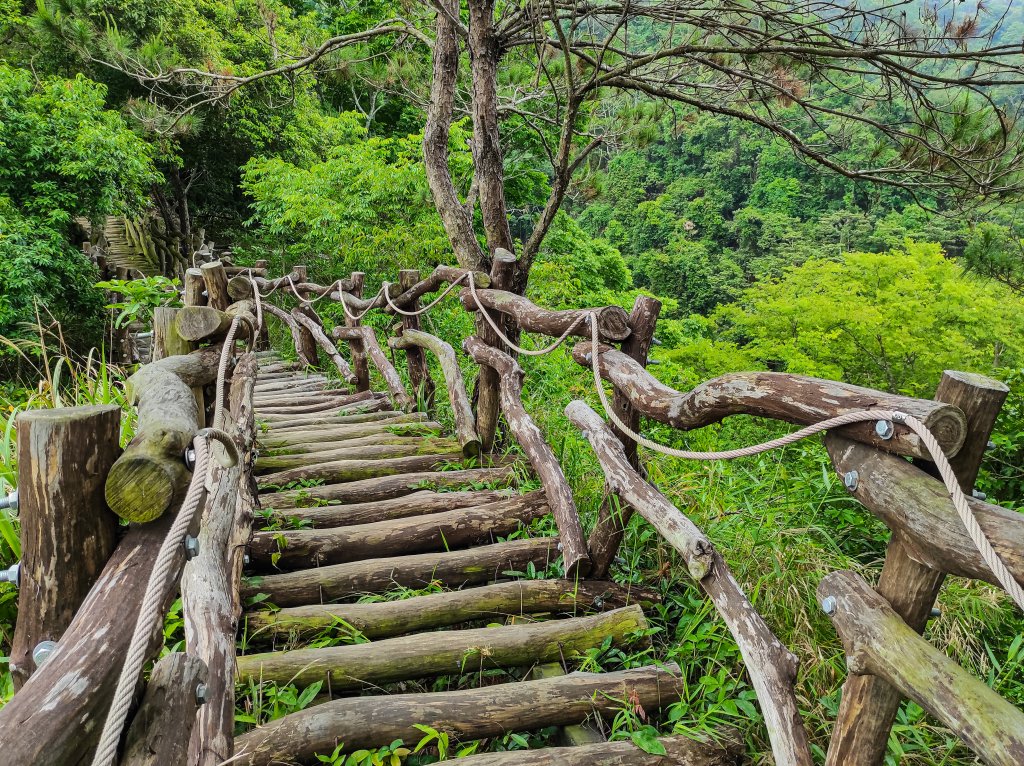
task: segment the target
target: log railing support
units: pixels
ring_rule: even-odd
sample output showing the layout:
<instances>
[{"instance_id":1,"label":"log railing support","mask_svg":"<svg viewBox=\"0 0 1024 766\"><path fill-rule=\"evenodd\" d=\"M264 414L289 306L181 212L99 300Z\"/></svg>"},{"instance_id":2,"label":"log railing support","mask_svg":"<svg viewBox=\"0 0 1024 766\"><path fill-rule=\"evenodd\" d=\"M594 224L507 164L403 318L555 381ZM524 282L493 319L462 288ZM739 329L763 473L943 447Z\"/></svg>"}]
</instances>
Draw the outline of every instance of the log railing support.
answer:
<instances>
[{"instance_id":1,"label":"log railing support","mask_svg":"<svg viewBox=\"0 0 1024 766\"><path fill-rule=\"evenodd\" d=\"M355 385L357 391L365 391L370 389L370 374L365 349L361 340L355 339L349 342L352 361L352 367L356 380ZM362 299L365 282L365 274L361 272L352 272L351 277L352 287L351 294L357 298ZM346 327L357 327L361 324L359 319L353 319L346 315L345 322Z\"/></svg>"},{"instance_id":2,"label":"log railing support","mask_svg":"<svg viewBox=\"0 0 1024 766\"><path fill-rule=\"evenodd\" d=\"M593 566L591 576L599 578L605 576L621 544L625 528L632 514L632 510L629 506L617 507L607 497L600 507L597 520L588 540L588 548ZM621 352L631 358L642 367L646 366L657 320L662 304L657 299L640 294L636 299L629 319L631 332L622 344ZM614 391L613 407L618 417L634 431L639 431L640 413L632 404L626 392L616 387ZM613 426L613 430L621 442L628 460L634 468L640 471L639 457L636 443Z\"/></svg>"},{"instance_id":3,"label":"log railing support","mask_svg":"<svg viewBox=\"0 0 1024 766\"><path fill-rule=\"evenodd\" d=\"M431 377L426 356L420 346L410 345L405 348L411 386L415 397L424 402L424 412L432 412L436 386ZM402 269L399 274L399 285L401 292L405 292L419 283L419 270ZM420 331L420 321L418 316L411 316L401 315L401 324L403 332L407 330ZM410 311L415 311L420 307L417 299L410 303L405 310Z\"/></svg>"},{"instance_id":4,"label":"log railing support","mask_svg":"<svg viewBox=\"0 0 1024 766\"><path fill-rule=\"evenodd\" d=\"M882 678L868 674L850 675L843 687L840 707L827 756L826 766L876 766L883 761L891 728L902 699L901 691ZM997 416L1008 392L1007 387L995 380L965 373L946 371L935 394L935 400L953 405L964 413L968 426L966 437L951 463L963 489L969 495L976 479L982 457ZM901 533L894 532L890 540L876 591L914 631L923 632L946 573L919 561Z\"/></svg>"},{"instance_id":5,"label":"log railing support","mask_svg":"<svg viewBox=\"0 0 1024 766\"><path fill-rule=\"evenodd\" d=\"M1024 762L1024 714L980 680L975 678L940 651L918 635L920 631L906 623L884 598L853 572L835 572L823 578L818 590L819 601L833 622L846 650L848 667L854 678L870 678L897 690L896 697L907 696L952 730L989 766L1018 766ZM852 757L847 763L863 763L856 751L849 751Z\"/></svg>"},{"instance_id":6,"label":"log railing support","mask_svg":"<svg viewBox=\"0 0 1024 766\"><path fill-rule=\"evenodd\" d=\"M200 268L206 289L208 305L220 310L226 310L232 301L228 291L228 278L223 265L218 260L210 263L205 263Z\"/></svg>"},{"instance_id":7,"label":"log railing support","mask_svg":"<svg viewBox=\"0 0 1024 766\"><path fill-rule=\"evenodd\" d=\"M320 346L331 360L339 374L346 383L353 384L357 381L356 375L341 355L320 324L298 309L293 309L292 316L299 325L307 330L316 343Z\"/></svg>"},{"instance_id":8,"label":"log railing support","mask_svg":"<svg viewBox=\"0 0 1024 766\"><path fill-rule=\"evenodd\" d=\"M554 453L541 432L522 404L522 387L524 372L515 360L476 337L470 337L463 342L464 349L482 368L489 367L497 373L500 383L499 394L500 404L510 430L522 448L541 481L560 534L566 578L585 577L591 568L579 516L571 490Z\"/></svg>"},{"instance_id":9,"label":"log railing support","mask_svg":"<svg viewBox=\"0 0 1024 766\"><path fill-rule=\"evenodd\" d=\"M388 342L392 348L405 349L416 347L432 351L437 358L442 369L454 418L456 436L462 445L464 456L472 457L480 454L480 438L476 431L471 405L456 354L451 345L433 335L415 329L405 329L400 336L390 338Z\"/></svg>"},{"instance_id":10,"label":"log railing support","mask_svg":"<svg viewBox=\"0 0 1024 766\"><path fill-rule=\"evenodd\" d=\"M308 348L302 333L303 329L298 324L290 313L268 302L264 302L262 307L264 313L275 317L287 326L291 335L300 363L304 366L312 366L316 364L316 358L308 356Z\"/></svg>"},{"instance_id":11,"label":"log railing support","mask_svg":"<svg viewBox=\"0 0 1024 766\"><path fill-rule=\"evenodd\" d=\"M184 306L201 306L206 305L207 299L205 292L205 284L202 271L198 268L190 268L185 271L184 279L183 300Z\"/></svg>"},{"instance_id":12,"label":"log railing support","mask_svg":"<svg viewBox=\"0 0 1024 766\"><path fill-rule=\"evenodd\" d=\"M482 452L490 452L493 448L499 414L499 381L497 371L485 365L480 370L477 378L475 396L477 412L476 430L480 436ZM511 286L515 274L517 258L513 253L499 248L494 253L490 275L491 285L498 289L505 289ZM476 319L476 335L487 345L506 353L510 351L484 319L480 315ZM504 321L504 315L496 312L495 320L501 328L508 328Z\"/></svg>"},{"instance_id":13,"label":"log railing support","mask_svg":"<svg viewBox=\"0 0 1024 766\"><path fill-rule=\"evenodd\" d=\"M415 402L406 390L396 369L384 353L377 340L375 333L371 327L361 325L357 327L335 327L333 331L333 337L351 342L354 340L360 343L370 361L374 363L388 387L393 404L398 409L408 412L415 408Z\"/></svg>"},{"instance_id":14,"label":"log railing support","mask_svg":"<svg viewBox=\"0 0 1024 766\"><path fill-rule=\"evenodd\" d=\"M35 669L32 650L42 642L59 640L111 556L115 546L117 518L107 507L103 492L106 476L119 454L120 408L114 405L27 411L17 417L19 493L22 551L18 616L8 664L17 690L21 688Z\"/></svg>"},{"instance_id":15,"label":"log railing support","mask_svg":"<svg viewBox=\"0 0 1024 766\"><path fill-rule=\"evenodd\" d=\"M703 533L659 492L639 476L629 463L622 446L602 419L582 401L574 401L567 406L565 412L570 421L580 429L591 444L605 474L609 491L634 508L682 555L690 574L706 592L736 640L764 715L775 763L779 766L812 766L813 761L807 736L798 708L794 688L799 660L781 643L746 597L722 558Z\"/></svg>"}]
</instances>

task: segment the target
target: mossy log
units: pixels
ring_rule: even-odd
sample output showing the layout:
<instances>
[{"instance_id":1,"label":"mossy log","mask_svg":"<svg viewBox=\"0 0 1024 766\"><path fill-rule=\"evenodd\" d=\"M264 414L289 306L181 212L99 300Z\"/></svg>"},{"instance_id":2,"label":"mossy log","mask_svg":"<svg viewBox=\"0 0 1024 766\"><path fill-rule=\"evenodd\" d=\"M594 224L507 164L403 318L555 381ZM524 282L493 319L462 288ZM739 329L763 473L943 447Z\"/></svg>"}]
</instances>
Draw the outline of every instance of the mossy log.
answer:
<instances>
[{"instance_id":1,"label":"mossy log","mask_svg":"<svg viewBox=\"0 0 1024 766\"><path fill-rule=\"evenodd\" d=\"M298 606L333 601L367 593L384 592L398 586L420 588L435 582L451 588L508 578L507 572L522 572L531 563L542 569L559 557L557 537L534 539L521 539L454 552L419 554L333 565L282 574L249 578L243 585L243 597L266 594L270 603L280 607Z\"/></svg>"},{"instance_id":2,"label":"mossy log","mask_svg":"<svg viewBox=\"0 0 1024 766\"><path fill-rule=\"evenodd\" d=\"M665 753L657 754L646 752L631 741L604 742L567 747L548 747L527 751L521 750L481 754L460 759L460 766L737 766L743 762L744 749L741 743L733 741L701 741L679 735L658 738Z\"/></svg>"},{"instance_id":3,"label":"mossy log","mask_svg":"<svg viewBox=\"0 0 1024 766\"><path fill-rule=\"evenodd\" d=\"M537 662L571 661L576 654L601 645L609 636L617 647L637 641L636 634L649 626L640 605L631 605L599 614L533 623L527 622L504 626L431 632L358 644L246 655L237 659L240 680L261 683L295 684L302 688L322 680L334 692L354 691L365 687L455 673L472 673L494 668L530 666Z\"/></svg>"},{"instance_id":4,"label":"mossy log","mask_svg":"<svg viewBox=\"0 0 1024 766\"><path fill-rule=\"evenodd\" d=\"M326 604L251 612L246 617L249 643L265 643L294 636L302 637L332 631L340 635L348 635L353 628L370 640L386 638L483 620L503 619L516 616L545 613L576 615L637 603L648 604L657 600L657 595L645 589L634 589L608 581L520 580L415 597L407 599L360 604Z\"/></svg>"},{"instance_id":5,"label":"mossy log","mask_svg":"<svg viewBox=\"0 0 1024 766\"><path fill-rule=\"evenodd\" d=\"M173 653L164 657L154 665L141 703L131 722L119 766L185 766L187 762L188 748L200 703L197 698L197 687L208 683L208 670L204 662L192 654Z\"/></svg>"},{"instance_id":6,"label":"mossy log","mask_svg":"<svg viewBox=\"0 0 1024 766\"><path fill-rule=\"evenodd\" d=\"M333 414L339 412L350 405L373 400L373 396L366 396L366 392L352 393L341 393L327 397L322 401L313 401L314 397L310 397L310 401L304 402L299 398L295 398L285 403L261 403L259 407L261 418L269 422L301 419L307 416L312 419L328 417Z\"/></svg>"},{"instance_id":7,"label":"mossy log","mask_svg":"<svg viewBox=\"0 0 1024 766\"><path fill-rule=\"evenodd\" d=\"M570 488L555 454L539 429L522 404L522 384L525 374L516 361L506 354L487 345L477 337L469 337L464 342L463 347L478 364L489 366L498 372L500 384L500 404L510 430L522 448L541 481L562 539L566 577L571 580L576 576L587 576L590 564L578 511Z\"/></svg>"},{"instance_id":8,"label":"mossy log","mask_svg":"<svg viewBox=\"0 0 1024 766\"><path fill-rule=\"evenodd\" d=\"M335 411L324 413L314 413L287 415L283 416L270 414L265 417L260 415L259 420L264 421L271 429L286 430L307 428L311 426L339 424L349 422L364 422L375 418L364 418L360 420L351 420L351 416L366 416L381 413L394 414L394 411L387 410L389 404L385 399L372 394L372 392L360 392L351 396L356 397L364 394L371 393L371 395L342 406Z\"/></svg>"},{"instance_id":9,"label":"mossy log","mask_svg":"<svg viewBox=\"0 0 1024 766\"><path fill-rule=\"evenodd\" d=\"M317 566L431 551L460 549L476 543L493 542L495 536L504 536L519 529L521 525L547 514L549 510L543 492L536 492L526 495L513 496L490 504L429 514L341 527L334 529L305 529L255 533L250 544L251 565L254 571L271 571L275 568L292 569L307 567L312 563Z\"/></svg>"},{"instance_id":10,"label":"mossy log","mask_svg":"<svg viewBox=\"0 0 1024 766\"><path fill-rule=\"evenodd\" d=\"M486 289L477 291L477 297L484 308L490 311L497 311L509 316L522 332L537 333L558 338L572 327L571 335L588 338L591 333L589 323L580 319L591 313L597 313L599 336L602 340L619 342L630 336L629 314L619 306L612 306L554 311L540 307L521 295L503 290ZM480 310L467 287L460 292L461 303L469 311Z\"/></svg>"},{"instance_id":11,"label":"mossy log","mask_svg":"<svg viewBox=\"0 0 1024 766\"><path fill-rule=\"evenodd\" d=\"M110 470L105 485L105 497L112 511L128 521L145 522L157 518L182 499L191 477L184 461L184 452L199 428L199 412L192 386L206 386L216 379L220 349L208 349L181 356L168 357L144 366L127 381L129 399L138 406L138 422L135 436Z\"/></svg>"},{"instance_id":12,"label":"mossy log","mask_svg":"<svg viewBox=\"0 0 1024 766\"><path fill-rule=\"evenodd\" d=\"M408 414L392 410L376 410L378 411L352 413L329 418L312 418L313 422L301 422L282 425L278 423L270 424L265 424L265 430L273 436L293 436L297 434L309 433L320 428L331 429L336 427L356 424L379 423Z\"/></svg>"},{"instance_id":13,"label":"mossy log","mask_svg":"<svg viewBox=\"0 0 1024 766\"><path fill-rule=\"evenodd\" d=\"M20 537L22 545L17 620L7 663L17 691L34 671L33 649L42 641L58 641L103 570L115 547L118 521L104 500L104 481L120 452L119 442L121 410L116 404L25 411L17 416L17 440Z\"/></svg>"},{"instance_id":14,"label":"mossy log","mask_svg":"<svg viewBox=\"0 0 1024 766\"><path fill-rule=\"evenodd\" d=\"M436 437L443 429L439 423L433 422L420 423L416 422L384 427L366 426L363 435L357 435L353 433L340 434L329 431L330 437L320 441L278 442L276 447L269 443L266 446L266 455L297 455L323 452L340 448L368 445L393 444L403 444L415 437ZM301 438L310 439L317 435L315 431Z\"/></svg>"},{"instance_id":15,"label":"mossy log","mask_svg":"<svg viewBox=\"0 0 1024 766\"><path fill-rule=\"evenodd\" d=\"M406 390L398 372L384 353L379 344L372 328L360 325L355 327L336 327L333 331L334 337L348 341L356 340L361 343L363 351L378 370L385 381L391 396L394 407L399 410L410 411L415 408L415 402Z\"/></svg>"},{"instance_id":16,"label":"mossy log","mask_svg":"<svg viewBox=\"0 0 1024 766\"><path fill-rule=\"evenodd\" d=\"M422 736L422 725L447 733L455 741L468 741L503 735L511 731L526 731L581 722L596 713L610 718L621 711L624 698L650 712L678 701L686 687L677 665L669 664L603 674L574 673L561 677L448 692L359 697L332 701L283 717L239 738L236 752L240 766L259 766L309 760L316 752L329 753L342 741L346 751L380 747L398 739L411 742Z\"/></svg>"},{"instance_id":17,"label":"mossy log","mask_svg":"<svg viewBox=\"0 0 1024 766\"><path fill-rule=\"evenodd\" d=\"M948 727L989 766L1018 766L1024 762L1024 714L980 680L971 675L906 624L887 602L854 572L843 571L830 574L823 578L818 588L819 602L830 599L828 611L846 650L848 668L853 675L869 674L883 679Z\"/></svg>"},{"instance_id":18,"label":"mossy log","mask_svg":"<svg viewBox=\"0 0 1024 766\"><path fill-rule=\"evenodd\" d=\"M282 485L297 481L305 481L312 480L330 482L346 482L412 472L423 471L438 468L449 462L461 460L462 456L460 450L455 449L435 454L419 455L388 459L360 459L338 460L292 468L261 476L258 483L261 487Z\"/></svg>"},{"instance_id":19,"label":"mossy log","mask_svg":"<svg viewBox=\"0 0 1024 766\"><path fill-rule=\"evenodd\" d=\"M220 260L200 265L200 270L204 280L208 301L208 305L215 309L226 310L232 301L228 291L228 278L223 265Z\"/></svg>"},{"instance_id":20,"label":"mossy log","mask_svg":"<svg viewBox=\"0 0 1024 766\"><path fill-rule=\"evenodd\" d=\"M257 473L285 470L339 460L376 460L421 455L451 454L460 448L460 444L451 438L393 437L387 443L377 444L360 444L352 446L345 446L316 453L308 453L297 455L260 456L257 466Z\"/></svg>"},{"instance_id":21,"label":"mossy log","mask_svg":"<svg viewBox=\"0 0 1024 766\"><path fill-rule=\"evenodd\" d=\"M274 413L299 411L308 408L336 404L339 397L347 397L352 393L346 389L326 389L322 388L312 391L307 390L295 392L288 390L263 393L255 398L255 404L260 409L265 409Z\"/></svg>"},{"instance_id":22,"label":"mossy log","mask_svg":"<svg viewBox=\"0 0 1024 766\"><path fill-rule=\"evenodd\" d=\"M705 382L690 391L680 392L661 383L636 361L620 351L602 345L598 364L602 377L612 383L642 415L683 430L700 428L737 414L753 415L804 425L815 423L852 411L875 409L903 411L919 419L931 430L948 456L954 456L964 442L967 431L966 417L960 408L946 403L890 394L839 382L786 373L758 372L730 373ZM881 449L903 455L928 458L928 454L917 435L898 423L891 439L883 439L876 433L874 421L845 426L839 431L845 436ZM576 344L572 353L577 363L588 368L592 367L591 342Z\"/></svg>"},{"instance_id":23,"label":"mossy log","mask_svg":"<svg viewBox=\"0 0 1024 766\"><path fill-rule=\"evenodd\" d=\"M499 487L510 486L516 482L516 473L510 465L496 468L465 469L454 471L427 471L389 476L355 482L341 483L265 494L261 498L263 505L281 510L291 507L312 506L326 502L367 503L405 496L421 490L459 488L476 485Z\"/></svg>"},{"instance_id":24,"label":"mossy log","mask_svg":"<svg viewBox=\"0 0 1024 766\"><path fill-rule=\"evenodd\" d=\"M801 718L794 688L799 661L779 640L746 597L722 558L704 534L657 490L645 481L630 464L621 443L600 417L584 401L574 401L566 407L565 412L570 421L580 429L591 444L605 474L608 489L648 521L671 546L682 555L690 574L706 592L736 640L765 718L775 761L780 766L814 766L809 741Z\"/></svg>"},{"instance_id":25,"label":"mossy log","mask_svg":"<svg viewBox=\"0 0 1024 766\"><path fill-rule=\"evenodd\" d=\"M463 453L468 457L480 454L480 438L476 431L475 421L470 401L465 386L461 369L452 346L436 336L418 330L404 329L401 336L390 338L388 342L392 348L406 349L410 346L416 346L431 351L437 358L443 373L454 418L456 435L463 447Z\"/></svg>"},{"instance_id":26,"label":"mossy log","mask_svg":"<svg viewBox=\"0 0 1024 766\"><path fill-rule=\"evenodd\" d=\"M295 308L291 313L297 323L308 331L315 341L331 360L343 380L348 383L353 385L357 383L357 378L352 369L338 351L335 345L326 334L322 326Z\"/></svg>"}]
</instances>

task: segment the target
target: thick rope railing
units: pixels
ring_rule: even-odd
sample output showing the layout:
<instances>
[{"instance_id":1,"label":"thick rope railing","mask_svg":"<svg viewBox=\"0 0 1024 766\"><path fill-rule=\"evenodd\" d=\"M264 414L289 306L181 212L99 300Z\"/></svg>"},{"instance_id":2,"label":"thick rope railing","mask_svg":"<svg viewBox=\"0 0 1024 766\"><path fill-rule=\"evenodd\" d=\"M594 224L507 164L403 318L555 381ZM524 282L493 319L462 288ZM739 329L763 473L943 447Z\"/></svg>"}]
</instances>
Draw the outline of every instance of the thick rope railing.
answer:
<instances>
[{"instance_id":1,"label":"thick rope railing","mask_svg":"<svg viewBox=\"0 0 1024 766\"><path fill-rule=\"evenodd\" d=\"M507 337L480 302L478 298L474 281L470 280L469 287L475 304L483 317L500 339L511 349L522 355L534 357L542 356L552 352L562 345L565 341L579 326L587 321L590 314L583 314L570 324L560 337L556 341L545 348L534 350L525 349L512 341ZM597 326L595 321L594 326Z\"/></svg>"},{"instance_id":2,"label":"thick rope railing","mask_svg":"<svg viewBox=\"0 0 1024 766\"><path fill-rule=\"evenodd\" d=\"M391 283L383 281L381 290L389 307L398 314L405 316L412 317L418 316L426 313L431 310L436 306L446 297L464 280L473 273L467 271L457 279L450 283L448 287L436 298L428 304L415 311L408 311L401 308L394 303L390 295L389 290ZM474 282L471 278L470 283Z\"/></svg>"},{"instance_id":3,"label":"thick rope railing","mask_svg":"<svg viewBox=\"0 0 1024 766\"><path fill-rule=\"evenodd\" d=\"M91 766L113 766L127 715L132 704L135 688L145 663L149 642L164 618L163 603L169 578L173 575L174 561L195 516L202 506L209 465L209 440L215 440L224 445L230 458L237 463L239 457L236 445L228 434L216 428L208 428L198 431L193 441L195 456L193 475L181 508L159 550L150 575L129 646L95 755Z\"/></svg>"}]
</instances>

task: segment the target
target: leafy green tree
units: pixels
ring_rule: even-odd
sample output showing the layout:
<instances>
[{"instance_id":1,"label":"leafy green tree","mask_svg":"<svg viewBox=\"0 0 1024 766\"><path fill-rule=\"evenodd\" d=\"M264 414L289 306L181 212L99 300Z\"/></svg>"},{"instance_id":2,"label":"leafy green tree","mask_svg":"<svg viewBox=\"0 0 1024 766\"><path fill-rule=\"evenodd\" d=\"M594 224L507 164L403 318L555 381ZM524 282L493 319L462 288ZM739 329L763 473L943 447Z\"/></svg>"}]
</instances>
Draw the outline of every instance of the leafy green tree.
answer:
<instances>
[{"instance_id":1,"label":"leafy green tree","mask_svg":"<svg viewBox=\"0 0 1024 766\"><path fill-rule=\"evenodd\" d=\"M51 77L37 84L29 71L0 64L0 335L10 338L24 337L26 324L35 324L37 311L46 326L53 318L63 326L66 340L78 348L99 342L101 294L92 287L94 269L84 256L70 245L70 235L78 215L95 221L108 214L136 212L144 206L150 186L161 180L152 163L150 148L130 130L120 115L104 108L105 88L82 77L69 80Z\"/></svg>"}]
</instances>

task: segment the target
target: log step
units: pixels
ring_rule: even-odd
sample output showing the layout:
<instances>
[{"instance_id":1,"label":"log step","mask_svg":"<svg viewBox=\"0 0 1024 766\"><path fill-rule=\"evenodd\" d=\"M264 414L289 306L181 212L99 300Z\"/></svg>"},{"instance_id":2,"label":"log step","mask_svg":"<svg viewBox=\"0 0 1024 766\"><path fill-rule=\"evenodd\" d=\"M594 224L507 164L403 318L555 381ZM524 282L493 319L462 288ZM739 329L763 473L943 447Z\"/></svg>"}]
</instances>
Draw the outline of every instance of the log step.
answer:
<instances>
[{"instance_id":1,"label":"log step","mask_svg":"<svg viewBox=\"0 0 1024 766\"><path fill-rule=\"evenodd\" d=\"M543 622L425 633L366 643L239 656L237 660L239 680L290 684L306 687L320 680L334 692L356 691L365 687L452 674L477 673L488 669L530 666L537 662L566 661L611 637L614 645L622 646L636 641L638 635L648 627L642 608L637 604L598 614Z\"/></svg>"},{"instance_id":2,"label":"log step","mask_svg":"<svg viewBox=\"0 0 1024 766\"><path fill-rule=\"evenodd\" d=\"M477 621L546 613L575 615L638 603L645 605L659 600L658 594L646 589L624 586L609 581L517 580L448 592L417 596L407 599L366 603L317 605L251 612L246 615L248 641L250 645L328 633L347 637L354 630L373 640Z\"/></svg>"},{"instance_id":3,"label":"log step","mask_svg":"<svg viewBox=\"0 0 1024 766\"><path fill-rule=\"evenodd\" d=\"M298 467L259 476L257 483L260 488L271 486L281 486L300 481L346 482L406 473L433 470L443 467L446 463L461 462L462 456L461 450L454 449L426 455L417 455L387 459L361 459L337 460Z\"/></svg>"},{"instance_id":4,"label":"log step","mask_svg":"<svg viewBox=\"0 0 1024 766\"><path fill-rule=\"evenodd\" d=\"M534 539L521 539L459 551L401 556L332 565L282 574L247 578L242 585L242 599L264 594L270 603L280 607L288 607L322 603L372 593L382 593L399 586L421 588L435 584L450 588L510 578L510 572L523 572L530 563L542 570L559 557L557 536Z\"/></svg>"},{"instance_id":5,"label":"log step","mask_svg":"<svg viewBox=\"0 0 1024 766\"><path fill-rule=\"evenodd\" d=\"M277 569L300 569L312 564L317 566L416 553L460 549L480 542L494 542L494 537L507 535L533 520L550 512L544 492L538 491L525 495L518 495L490 504L418 516L329 529L310 529L258 532L253 536L250 547L251 566L254 571L265 572Z\"/></svg>"},{"instance_id":6,"label":"log step","mask_svg":"<svg viewBox=\"0 0 1024 766\"><path fill-rule=\"evenodd\" d=\"M461 451L461 446L457 440L446 438L427 438L415 436L405 437L377 438L376 443L338 446L333 449L296 455L260 455L255 466L255 473L260 474L295 469L341 460L377 460L422 455L451 454L457 450Z\"/></svg>"},{"instance_id":7,"label":"log step","mask_svg":"<svg viewBox=\"0 0 1024 766\"><path fill-rule=\"evenodd\" d=\"M574 673L560 677L447 692L354 697L331 701L282 717L236 739L236 764L256 766L311 760L315 753L330 753L342 741L347 752L381 747L398 739L413 743L423 736L419 724L449 733L453 740L467 741L505 735L508 731L529 731L554 726L578 724L596 714L610 719L622 710L624 698L650 712L679 701L686 686L677 664L666 664L659 667L645 667L604 674Z\"/></svg>"}]
</instances>

